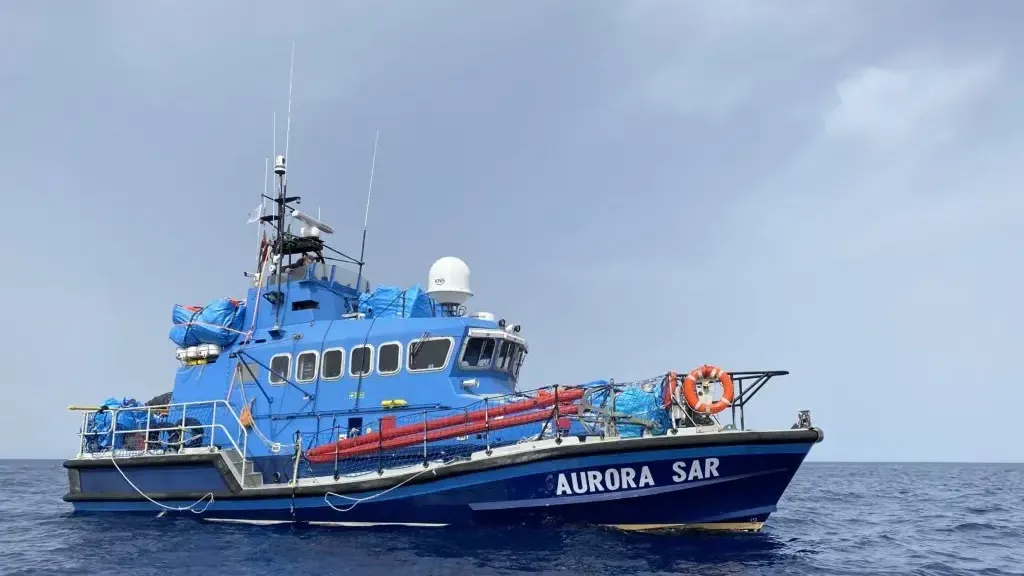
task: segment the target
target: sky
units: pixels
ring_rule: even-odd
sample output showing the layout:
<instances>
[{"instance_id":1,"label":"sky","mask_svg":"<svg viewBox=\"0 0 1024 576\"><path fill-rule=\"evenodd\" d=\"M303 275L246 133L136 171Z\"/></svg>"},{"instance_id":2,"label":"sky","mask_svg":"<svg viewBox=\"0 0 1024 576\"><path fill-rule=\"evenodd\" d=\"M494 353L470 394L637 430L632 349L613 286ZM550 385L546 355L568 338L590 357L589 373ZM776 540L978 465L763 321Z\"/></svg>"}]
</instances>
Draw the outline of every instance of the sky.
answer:
<instances>
[{"instance_id":1,"label":"sky","mask_svg":"<svg viewBox=\"0 0 1024 576\"><path fill-rule=\"evenodd\" d=\"M747 407L747 425L788 428L802 408L826 434L809 459L863 461L1024 461L1024 383L1014 369L1021 346L1024 227L1024 44L1018 32L1024 9L1018 1L602 0L283 2L250 1L46 2L9 0L0 4L0 161L9 216L0 231L5 257L1 344L9 357L0 457L66 458L76 451L78 418L67 404L98 404L111 395L147 398L170 389L177 363L167 335L173 303L201 304L223 296L243 297L256 254L256 229L245 220L259 201L277 113L278 152L283 151L292 42L295 52L288 186L335 228L333 246L358 253L374 137L380 131L366 254L370 281L403 286L425 283L429 265L443 255L459 256L473 268L473 310L487 310L521 325L532 349L522 372L522 388L606 378L627 381L710 363L731 370L789 369L791 375L772 381Z\"/></svg>"}]
</instances>

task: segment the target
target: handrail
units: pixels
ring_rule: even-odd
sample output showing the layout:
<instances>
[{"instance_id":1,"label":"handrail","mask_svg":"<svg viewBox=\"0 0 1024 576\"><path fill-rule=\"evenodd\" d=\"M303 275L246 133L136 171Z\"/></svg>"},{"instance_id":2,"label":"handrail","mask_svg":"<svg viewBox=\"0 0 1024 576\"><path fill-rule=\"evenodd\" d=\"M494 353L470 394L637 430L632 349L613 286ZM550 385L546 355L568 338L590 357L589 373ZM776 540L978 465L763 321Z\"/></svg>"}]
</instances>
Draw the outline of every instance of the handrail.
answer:
<instances>
[{"instance_id":1,"label":"handrail","mask_svg":"<svg viewBox=\"0 0 1024 576\"><path fill-rule=\"evenodd\" d=\"M68 409L83 411L83 422L79 434L80 438L79 457L96 452L105 452L105 449L97 450L87 449L86 439L109 438L109 450L115 453L118 449L118 439L133 435L143 435L141 451L149 452L153 443L180 449L186 447L207 447L211 449L219 449L217 430L221 431L234 450L241 456L240 473L244 474L245 464L248 459L248 431L235 410L225 399L207 401L174 403L157 405L103 408L72 406ZM140 424L143 411L145 415L145 426L134 425L126 429L117 427L120 416L127 414L136 415L135 421ZM223 423L217 421L217 411L224 409L237 426L238 434L233 434ZM109 414L109 429L96 430L96 415ZM157 438L164 433L178 433L178 440L171 442L153 439L155 434ZM210 410L209 422L204 422L195 415L199 409ZM187 423L190 406L193 418L198 424ZM196 440L197 436L202 439L198 446L187 446ZM192 433L192 438L186 439L185 432ZM90 431L90 416L94 430ZM202 434L195 434L195 430L201 430Z\"/></svg>"},{"instance_id":2,"label":"handrail","mask_svg":"<svg viewBox=\"0 0 1024 576\"><path fill-rule=\"evenodd\" d=\"M663 404L666 374L622 383L609 379L576 384L561 384L485 397L459 408L433 406L423 409L380 410L379 417L365 421L365 428L350 430L335 418L329 430L297 431L294 470L290 482L298 481L299 462L305 460L307 466L333 465L335 477L394 469L414 463L428 467L429 462L465 458L526 441L552 440L560 444L567 435L629 437L666 433L674 435L684 428L697 435L736 428L737 411L741 430L745 429L743 412L747 403L771 378L789 373L784 371L761 371L753 372L729 372L738 388L731 407L733 425L724 427L717 417L728 415L694 413L676 399L669 405ZM150 406L98 408L72 406L68 408L84 411L79 455L128 449L149 452L155 444L173 450L207 447L214 451L230 446L242 457L231 462L243 477L247 471L249 430L242 422L239 412L225 399ZM643 391L643 395L618 397L617 392L630 389ZM199 411L211 410L208 416L196 418ZM217 416L217 410L224 410L231 417ZM129 438L133 435L144 436L144 442ZM135 414L120 423L125 414Z\"/></svg>"}]
</instances>

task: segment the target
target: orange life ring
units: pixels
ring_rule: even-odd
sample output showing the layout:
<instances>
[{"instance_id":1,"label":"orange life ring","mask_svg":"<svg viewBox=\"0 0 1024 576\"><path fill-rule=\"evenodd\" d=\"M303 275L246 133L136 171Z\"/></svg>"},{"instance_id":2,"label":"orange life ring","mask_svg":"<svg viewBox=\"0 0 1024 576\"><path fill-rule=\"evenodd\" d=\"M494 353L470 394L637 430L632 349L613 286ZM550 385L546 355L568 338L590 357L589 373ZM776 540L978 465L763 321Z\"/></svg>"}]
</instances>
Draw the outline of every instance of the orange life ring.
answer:
<instances>
[{"instance_id":1,"label":"orange life ring","mask_svg":"<svg viewBox=\"0 0 1024 576\"><path fill-rule=\"evenodd\" d=\"M724 410L731 405L734 399L734 387L732 379L728 372L711 365L702 365L689 373L683 380L683 395L690 408L699 413L710 414L716 414ZM720 381L724 389L722 397L713 403L709 403L698 395L696 385L698 380L716 380Z\"/></svg>"}]
</instances>

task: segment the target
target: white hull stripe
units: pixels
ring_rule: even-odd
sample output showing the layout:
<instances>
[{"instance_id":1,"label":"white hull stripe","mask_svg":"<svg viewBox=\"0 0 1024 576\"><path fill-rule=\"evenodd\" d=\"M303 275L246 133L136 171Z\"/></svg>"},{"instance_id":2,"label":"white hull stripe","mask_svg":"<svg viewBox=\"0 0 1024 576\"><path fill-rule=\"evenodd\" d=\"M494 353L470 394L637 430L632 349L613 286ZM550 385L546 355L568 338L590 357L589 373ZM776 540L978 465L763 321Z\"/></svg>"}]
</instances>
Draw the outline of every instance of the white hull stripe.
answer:
<instances>
[{"instance_id":1,"label":"white hull stripe","mask_svg":"<svg viewBox=\"0 0 1024 576\"><path fill-rule=\"evenodd\" d=\"M443 523L422 523L382 522L353 522L331 521L310 521L305 523L313 526L334 527L364 527L387 526L426 527L445 527L449 524ZM241 524L259 526L268 526L288 524L292 524L295 522L288 520L267 520L245 519L217 518L203 518L203 520L210 522Z\"/></svg>"}]
</instances>

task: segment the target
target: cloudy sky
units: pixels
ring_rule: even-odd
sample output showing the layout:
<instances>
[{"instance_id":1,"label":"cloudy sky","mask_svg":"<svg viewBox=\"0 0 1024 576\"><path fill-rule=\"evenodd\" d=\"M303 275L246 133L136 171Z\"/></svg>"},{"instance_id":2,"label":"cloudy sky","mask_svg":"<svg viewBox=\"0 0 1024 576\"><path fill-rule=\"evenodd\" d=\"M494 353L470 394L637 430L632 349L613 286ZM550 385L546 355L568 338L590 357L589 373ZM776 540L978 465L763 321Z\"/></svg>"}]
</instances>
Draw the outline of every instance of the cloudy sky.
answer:
<instances>
[{"instance_id":1,"label":"cloudy sky","mask_svg":"<svg viewBox=\"0 0 1024 576\"><path fill-rule=\"evenodd\" d=\"M0 5L0 159L8 216L0 236L5 255L3 347L9 356L1 457L64 457L75 450L77 421L63 407L129 394L143 399L170 389L176 363L167 333L172 305L245 295L243 271L253 266L255 229L245 221L263 188L264 158L271 152L275 111L283 143L291 44L296 46L289 185L338 229L335 245L357 252L374 134L381 131L367 254L371 281L405 286L425 282L430 262L443 255L461 256L473 268L474 306L522 323L532 349L523 373L526 387L611 377L625 380L712 363L734 370L790 369L750 404L748 425L789 427L798 409L809 409L826 436L814 459L1024 461L1024 386L1012 357L1021 355L1024 141L1021 22L1024 6L1017 2L763 0L569 1L159 2L44 2L9 0Z\"/></svg>"}]
</instances>

